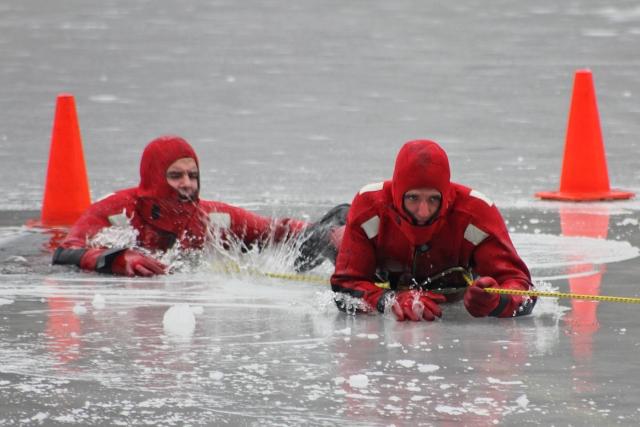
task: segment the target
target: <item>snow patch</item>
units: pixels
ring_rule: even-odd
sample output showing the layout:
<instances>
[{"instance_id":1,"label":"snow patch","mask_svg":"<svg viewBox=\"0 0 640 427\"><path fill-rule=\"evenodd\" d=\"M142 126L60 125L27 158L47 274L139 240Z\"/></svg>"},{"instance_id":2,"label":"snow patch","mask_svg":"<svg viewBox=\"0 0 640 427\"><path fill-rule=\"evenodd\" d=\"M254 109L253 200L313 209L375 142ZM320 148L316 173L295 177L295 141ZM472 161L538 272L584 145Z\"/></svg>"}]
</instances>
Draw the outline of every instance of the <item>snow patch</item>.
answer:
<instances>
[{"instance_id":1,"label":"snow patch","mask_svg":"<svg viewBox=\"0 0 640 427\"><path fill-rule=\"evenodd\" d=\"M357 375L352 375L350 376L348 381L350 386L354 388L364 388L368 387L369 381L368 377L366 375L362 374L355 374Z\"/></svg>"},{"instance_id":2,"label":"snow patch","mask_svg":"<svg viewBox=\"0 0 640 427\"><path fill-rule=\"evenodd\" d=\"M87 313L87 310L85 306L80 303L77 303L73 308L73 313L75 313L77 315L83 315Z\"/></svg>"},{"instance_id":3,"label":"snow patch","mask_svg":"<svg viewBox=\"0 0 640 427\"><path fill-rule=\"evenodd\" d=\"M211 371L209 374L209 378L215 381L219 381L223 379L224 375L222 372L218 371Z\"/></svg>"},{"instance_id":4,"label":"snow patch","mask_svg":"<svg viewBox=\"0 0 640 427\"><path fill-rule=\"evenodd\" d=\"M93 299L92 301L92 305L95 309L99 310L104 309L106 305L105 302L105 298L100 294L95 294Z\"/></svg>"},{"instance_id":5,"label":"snow patch","mask_svg":"<svg viewBox=\"0 0 640 427\"><path fill-rule=\"evenodd\" d=\"M464 408L460 407L456 407L444 405L439 405L434 409L438 412L445 413L451 415L459 415L463 414L467 412Z\"/></svg>"},{"instance_id":6,"label":"snow patch","mask_svg":"<svg viewBox=\"0 0 640 427\"><path fill-rule=\"evenodd\" d=\"M521 407L525 409L526 409L529 403L529 401L526 395L522 395L516 399L516 403Z\"/></svg>"},{"instance_id":7,"label":"snow patch","mask_svg":"<svg viewBox=\"0 0 640 427\"><path fill-rule=\"evenodd\" d=\"M416 362L412 360L397 360L396 363L402 366L408 368L412 368L414 365L415 367Z\"/></svg>"},{"instance_id":8,"label":"snow patch","mask_svg":"<svg viewBox=\"0 0 640 427\"><path fill-rule=\"evenodd\" d=\"M434 372L440 369L441 368L437 365L431 364L418 364L418 371L422 373L427 373Z\"/></svg>"},{"instance_id":9,"label":"snow patch","mask_svg":"<svg viewBox=\"0 0 640 427\"><path fill-rule=\"evenodd\" d=\"M523 382L518 380L512 381L505 381L501 380L491 377L487 377L488 382L491 384L511 385L521 385L524 383Z\"/></svg>"}]
</instances>

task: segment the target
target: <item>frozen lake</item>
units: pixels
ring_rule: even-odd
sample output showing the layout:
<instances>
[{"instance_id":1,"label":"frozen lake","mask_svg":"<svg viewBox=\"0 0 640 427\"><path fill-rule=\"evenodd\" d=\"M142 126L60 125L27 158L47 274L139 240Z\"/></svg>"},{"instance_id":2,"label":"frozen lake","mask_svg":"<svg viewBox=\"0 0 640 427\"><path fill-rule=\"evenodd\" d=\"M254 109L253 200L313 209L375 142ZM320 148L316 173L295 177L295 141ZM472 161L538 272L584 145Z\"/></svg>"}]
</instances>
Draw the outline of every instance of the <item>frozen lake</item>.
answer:
<instances>
[{"instance_id":1,"label":"frozen lake","mask_svg":"<svg viewBox=\"0 0 640 427\"><path fill-rule=\"evenodd\" d=\"M640 382L640 367L632 357L640 343L636 304L541 298L532 316L516 319L473 319L460 304L445 306L442 320L431 323L401 323L381 315L350 317L336 311L328 286L299 280L281 280L248 273L224 273L214 265L192 272L151 279L133 279L99 276L46 265L49 259L35 248L47 243L50 236L19 228L4 228L3 253L24 253L24 258L3 261L0 288L0 394L2 398L0 422L8 424L130 424L333 425L437 425L447 423L483 425L529 423L552 424L635 424L640 418L636 395ZM637 284L638 224L634 213L573 217L579 227L609 219L610 239L561 235L556 214L508 209L515 244L530 267L540 290L639 297ZM263 272L293 273L278 250L261 254L254 264ZM312 277L327 277L331 268L323 263Z\"/></svg>"},{"instance_id":2,"label":"frozen lake","mask_svg":"<svg viewBox=\"0 0 640 427\"><path fill-rule=\"evenodd\" d=\"M585 67L593 69L612 186L640 192L638 43L640 39L640 9L633 1L509 2L458 1L447 5L419 1L283 2L193 1L185 4L166 1L43 2L33 0L0 5L0 54L3 58L0 125L0 314L0 425L381 425L613 425L637 425L640 421L640 366L634 357L640 345L638 305L543 298L529 318L473 320L460 305L446 306L442 320L432 323L399 323L383 316L348 317L335 310L327 285L220 271L214 264L192 272L151 279L121 279L50 267L46 249L51 235L21 227L25 211L40 209L56 94L70 91L76 98L93 198L137 183L138 158L146 142L162 133L176 133L191 141L201 158L203 195L271 214L314 219L330 206L350 200L362 185L390 177L395 153L406 139L433 138L449 151L454 179L490 195L503 211L515 243L541 290L638 297L639 201L570 206L533 200L534 191L557 189L574 70ZM268 252L245 261L263 272L292 272L282 252ZM321 265L313 277L328 278L331 266Z\"/></svg>"}]
</instances>

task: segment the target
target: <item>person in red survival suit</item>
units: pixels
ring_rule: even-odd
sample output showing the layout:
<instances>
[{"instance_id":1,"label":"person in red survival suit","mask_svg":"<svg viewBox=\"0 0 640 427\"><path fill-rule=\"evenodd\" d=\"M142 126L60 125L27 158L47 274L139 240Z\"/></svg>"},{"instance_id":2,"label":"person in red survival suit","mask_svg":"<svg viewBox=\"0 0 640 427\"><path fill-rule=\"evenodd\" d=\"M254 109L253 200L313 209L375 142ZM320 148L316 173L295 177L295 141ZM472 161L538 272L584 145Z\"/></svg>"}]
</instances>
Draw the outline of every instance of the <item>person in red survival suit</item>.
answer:
<instances>
[{"instance_id":1,"label":"person in red survival suit","mask_svg":"<svg viewBox=\"0 0 640 427\"><path fill-rule=\"evenodd\" d=\"M362 188L353 200L337 257L335 271L331 278L332 289L335 293L339 309L352 311L355 297L357 311L378 311L383 313L389 305L397 320L430 321L443 314L438 304L463 298L466 309L474 317L494 316L507 317L529 314L535 305L535 299L519 296L491 294L482 289L488 287L527 290L533 286L528 268L518 255L511 241L505 224L496 206L484 195L467 187L450 181L449 161L445 151L433 141L418 140L407 142L398 153L392 180L368 185ZM472 271L477 278L471 286L454 294L442 295L428 290L427 278L453 267L464 267ZM391 289L385 289L374 284L380 276L388 279Z\"/></svg>"},{"instance_id":2,"label":"person in red survival suit","mask_svg":"<svg viewBox=\"0 0 640 427\"><path fill-rule=\"evenodd\" d=\"M77 264L81 269L130 276L149 276L166 273L168 267L155 259L131 248L90 248L87 241L103 229L128 220L138 233L137 245L142 248L165 251L177 244L184 249L201 249L205 244L211 226L221 229L224 237L227 232L248 246L260 243L269 239L279 242L299 233L304 229L306 223L289 219L272 220L221 202L199 199L200 182L198 157L192 147L182 138L175 136L162 136L148 143L143 153L140 165L140 184L136 187L119 191L91 205L72 227L68 235L54 252L52 264Z\"/></svg>"}]
</instances>

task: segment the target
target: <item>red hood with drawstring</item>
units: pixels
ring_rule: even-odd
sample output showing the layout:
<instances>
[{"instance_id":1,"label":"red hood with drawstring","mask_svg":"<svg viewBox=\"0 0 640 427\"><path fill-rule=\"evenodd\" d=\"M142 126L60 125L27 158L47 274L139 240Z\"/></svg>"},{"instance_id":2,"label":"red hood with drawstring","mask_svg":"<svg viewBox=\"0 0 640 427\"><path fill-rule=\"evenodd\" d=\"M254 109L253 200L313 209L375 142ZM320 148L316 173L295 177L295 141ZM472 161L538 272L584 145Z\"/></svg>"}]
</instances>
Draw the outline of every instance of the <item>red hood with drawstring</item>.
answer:
<instances>
[{"instance_id":1,"label":"red hood with drawstring","mask_svg":"<svg viewBox=\"0 0 640 427\"><path fill-rule=\"evenodd\" d=\"M166 232L173 234L186 247L201 246L205 238L207 226L207 220L199 206L199 200L198 196L200 184L198 179L198 191L194 200L188 201L182 200L178 191L169 184L166 177L166 170L176 161L183 158L193 158L199 167L198 159L194 150L182 137L167 135L155 139L146 146L141 159L140 168L140 183L137 190L138 199L136 205L136 212L142 220Z\"/></svg>"},{"instance_id":2,"label":"red hood with drawstring","mask_svg":"<svg viewBox=\"0 0 640 427\"><path fill-rule=\"evenodd\" d=\"M450 181L450 172L447 154L437 143L427 140L414 140L404 144L397 155L394 170L393 179L386 185L390 186L390 195L395 212L403 219L397 224L404 235L415 245L429 241L442 228L447 214L455 198L455 190ZM441 194L441 203L439 208L428 222L423 225L416 225L413 217L404 207L404 196L407 191L424 188L435 189Z\"/></svg>"},{"instance_id":3,"label":"red hood with drawstring","mask_svg":"<svg viewBox=\"0 0 640 427\"><path fill-rule=\"evenodd\" d=\"M158 199L179 200L179 193L172 187L168 183L166 177L166 171L174 162L182 158L192 158L196 163L199 169L199 163L198 158L193 148L189 145L187 141L177 136L167 135L156 138L147 145L142 155L140 166L140 183L138 187L138 195L141 197L146 197ZM200 184L198 179L198 193Z\"/></svg>"},{"instance_id":4,"label":"red hood with drawstring","mask_svg":"<svg viewBox=\"0 0 640 427\"><path fill-rule=\"evenodd\" d=\"M428 222L431 223L445 212L449 205L451 197L450 192L450 171L448 158L446 153L437 143L427 140L416 140L405 143L397 155L392 182L392 190L393 204L396 210L411 219L411 217L404 208L404 194L410 190L417 189L432 188L440 192L442 199L440 208L433 218Z\"/></svg>"}]
</instances>

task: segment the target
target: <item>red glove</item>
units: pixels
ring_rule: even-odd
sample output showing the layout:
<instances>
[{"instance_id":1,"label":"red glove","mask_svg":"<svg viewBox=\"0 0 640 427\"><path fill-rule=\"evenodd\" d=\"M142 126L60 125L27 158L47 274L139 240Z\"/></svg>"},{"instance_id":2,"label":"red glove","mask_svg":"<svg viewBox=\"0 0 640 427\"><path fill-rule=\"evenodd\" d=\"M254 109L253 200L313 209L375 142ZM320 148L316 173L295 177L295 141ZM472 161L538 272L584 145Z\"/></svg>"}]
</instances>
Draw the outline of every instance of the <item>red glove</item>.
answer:
<instances>
[{"instance_id":1,"label":"red glove","mask_svg":"<svg viewBox=\"0 0 640 427\"><path fill-rule=\"evenodd\" d=\"M133 276L143 276L147 277L159 274L165 274L166 266L162 263L137 251L130 249L126 249L115 258L111 265L111 273L121 275L132 277Z\"/></svg>"},{"instance_id":2,"label":"red glove","mask_svg":"<svg viewBox=\"0 0 640 427\"><path fill-rule=\"evenodd\" d=\"M475 317L485 317L489 315L497 308L500 303L500 295L486 292L482 289L487 288L499 288L497 281L491 277L486 276L476 279L470 288L468 288L464 296L464 304L468 312Z\"/></svg>"},{"instance_id":3,"label":"red glove","mask_svg":"<svg viewBox=\"0 0 640 427\"><path fill-rule=\"evenodd\" d=\"M437 317L442 317L442 312L438 304L446 301L446 296L427 291L410 291L401 291L396 294L395 301L392 307L392 310L398 321L410 320L415 321L419 321L423 319L427 321L433 321Z\"/></svg>"}]
</instances>

